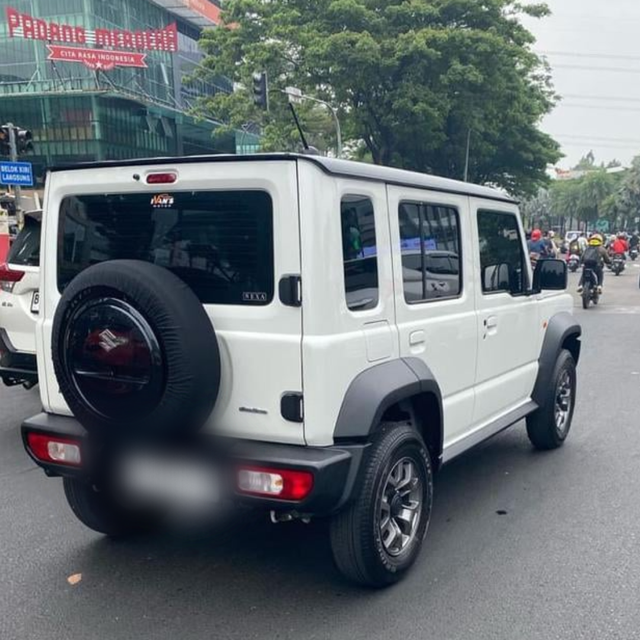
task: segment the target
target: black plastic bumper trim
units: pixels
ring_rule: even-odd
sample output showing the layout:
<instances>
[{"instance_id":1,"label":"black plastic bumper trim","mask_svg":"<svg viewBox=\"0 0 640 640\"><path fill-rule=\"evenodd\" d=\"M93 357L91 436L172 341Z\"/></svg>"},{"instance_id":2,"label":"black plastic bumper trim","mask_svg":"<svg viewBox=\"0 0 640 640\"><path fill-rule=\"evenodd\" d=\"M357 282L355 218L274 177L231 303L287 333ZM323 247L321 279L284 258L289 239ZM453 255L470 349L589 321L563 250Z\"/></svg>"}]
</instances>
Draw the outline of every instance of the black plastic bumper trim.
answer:
<instances>
[{"instance_id":1,"label":"black plastic bumper trim","mask_svg":"<svg viewBox=\"0 0 640 640\"><path fill-rule=\"evenodd\" d=\"M317 515L326 515L336 511L352 498L363 454L368 444L342 445L338 447L314 447L268 443L256 441L223 439L204 433L194 435L200 453L209 450L223 456L225 461L235 466L245 465L294 469L310 471L315 478L312 493L302 501L286 501L236 493L235 498L240 502L262 508L286 511L294 510L302 514ZM75 468L37 461L30 452L27 443L27 433L36 432L81 440L82 459L91 461L93 451L98 444L93 436L90 440L88 434L75 418L42 413L23 421L22 427L23 444L30 456L48 475L74 477L82 476L91 477L91 467ZM220 446L216 446L217 439Z\"/></svg>"}]
</instances>

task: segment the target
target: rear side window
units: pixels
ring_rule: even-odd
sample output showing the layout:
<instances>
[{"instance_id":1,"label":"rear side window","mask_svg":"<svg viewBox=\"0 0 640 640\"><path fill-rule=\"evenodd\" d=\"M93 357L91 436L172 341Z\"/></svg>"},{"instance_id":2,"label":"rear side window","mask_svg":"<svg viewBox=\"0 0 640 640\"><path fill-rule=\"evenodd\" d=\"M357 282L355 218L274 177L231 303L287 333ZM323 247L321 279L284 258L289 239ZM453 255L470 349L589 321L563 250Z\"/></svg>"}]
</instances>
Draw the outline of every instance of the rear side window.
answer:
<instances>
[{"instance_id":1,"label":"rear side window","mask_svg":"<svg viewBox=\"0 0 640 640\"><path fill-rule=\"evenodd\" d=\"M514 295L524 294L526 288L525 265L525 257L517 219L515 215L510 213L482 210L478 212L478 226L482 288L484 294L504 292Z\"/></svg>"},{"instance_id":2,"label":"rear side window","mask_svg":"<svg viewBox=\"0 0 640 640\"><path fill-rule=\"evenodd\" d=\"M410 304L460 296L462 288L460 261L460 244L458 212L455 208L420 202L401 202L399 208L399 225L403 283L405 301Z\"/></svg>"},{"instance_id":3,"label":"rear side window","mask_svg":"<svg viewBox=\"0 0 640 640\"><path fill-rule=\"evenodd\" d=\"M10 264L26 266L39 266L41 224L40 222L26 215L24 227L18 234L12 245L7 257L7 262Z\"/></svg>"},{"instance_id":4,"label":"rear side window","mask_svg":"<svg viewBox=\"0 0 640 640\"><path fill-rule=\"evenodd\" d=\"M346 299L348 308L353 311L360 311L377 307L379 297L378 267L376 237L373 202L368 198L363 196L344 196L341 202L341 216L344 274Z\"/></svg>"},{"instance_id":5,"label":"rear side window","mask_svg":"<svg viewBox=\"0 0 640 640\"><path fill-rule=\"evenodd\" d=\"M106 260L131 259L150 262L167 268L188 284L204 304L265 305L272 300L274 291L273 218L272 200L265 191L211 191L207 192L176 192L169 194L115 194L66 197L61 204L59 231L58 286L61 292L76 275L89 266Z\"/></svg>"}]
</instances>

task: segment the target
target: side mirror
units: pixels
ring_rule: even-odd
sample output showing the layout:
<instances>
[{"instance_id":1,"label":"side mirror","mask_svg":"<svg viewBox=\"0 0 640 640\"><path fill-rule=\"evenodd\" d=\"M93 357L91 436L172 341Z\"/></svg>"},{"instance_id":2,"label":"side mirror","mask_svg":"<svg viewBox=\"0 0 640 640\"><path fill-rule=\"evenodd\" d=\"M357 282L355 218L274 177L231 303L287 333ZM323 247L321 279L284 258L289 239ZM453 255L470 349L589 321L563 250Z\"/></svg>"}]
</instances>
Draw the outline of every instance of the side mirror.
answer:
<instances>
[{"instance_id":1,"label":"side mirror","mask_svg":"<svg viewBox=\"0 0 640 640\"><path fill-rule=\"evenodd\" d=\"M533 280L533 288L534 292L538 292L546 290L563 291L567 289L568 283L568 274L567 265L564 260L550 259L538 260L534 273Z\"/></svg>"}]
</instances>

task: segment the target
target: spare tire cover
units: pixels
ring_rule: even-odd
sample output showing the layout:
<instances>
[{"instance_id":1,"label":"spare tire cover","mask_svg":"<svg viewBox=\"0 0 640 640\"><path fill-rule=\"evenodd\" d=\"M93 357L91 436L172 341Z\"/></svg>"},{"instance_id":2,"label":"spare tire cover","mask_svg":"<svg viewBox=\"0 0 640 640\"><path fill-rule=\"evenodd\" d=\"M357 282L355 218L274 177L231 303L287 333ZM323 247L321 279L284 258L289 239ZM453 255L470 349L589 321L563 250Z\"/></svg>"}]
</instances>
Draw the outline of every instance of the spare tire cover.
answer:
<instances>
[{"instance_id":1,"label":"spare tire cover","mask_svg":"<svg viewBox=\"0 0 640 640\"><path fill-rule=\"evenodd\" d=\"M190 288L170 271L152 264L134 260L115 260L96 264L81 272L65 289L55 313L52 334L52 353L54 368L62 395L76 417L87 430L100 430L107 434L173 433L200 428L213 410L220 385L220 355L214 328L201 303Z\"/></svg>"}]
</instances>

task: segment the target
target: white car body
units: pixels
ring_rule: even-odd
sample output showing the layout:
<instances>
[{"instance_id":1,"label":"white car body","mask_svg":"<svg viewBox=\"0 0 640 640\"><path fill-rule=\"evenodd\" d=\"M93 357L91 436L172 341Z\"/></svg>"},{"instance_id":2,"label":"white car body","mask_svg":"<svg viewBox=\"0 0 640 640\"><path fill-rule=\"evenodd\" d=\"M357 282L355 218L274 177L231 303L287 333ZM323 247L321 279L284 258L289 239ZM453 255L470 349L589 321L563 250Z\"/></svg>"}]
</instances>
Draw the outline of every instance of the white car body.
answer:
<instances>
[{"instance_id":1,"label":"white car body","mask_svg":"<svg viewBox=\"0 0 640 640\"><path fill-rule=\"evenodd\" d=\"M0 370L0 374L8 383L21 381L31 384L36 380L36 326L39 310L39 289L40 279L39 258L41 211L25 213L25 228L18 235L9 253L6 264L0 268L0 339L11 362L4 362Z\"/></svg>"},{"instance_id":2,"label":"white car body","mask_svg":"<svg viewBox=\"0 0 640 640\"><path fill-rule=\"evenodd\" d=\"M273 201L276 296L266 306L205 305L221 347L222 383L216 408L206 428L241 439L324 447L334 444L341 410L353 381L368 369L406 357L421 360L437 380L442 396L444 435L441 456L446 462L502 428L505 416L514 416L531 403L546 329L554 315L572 312L572 298L564 292L513 295L505 291L488 294L482 292L479 247L478 212L488 210L510 216L523 257L521 276L531 283L532 274L517 205L497 191L428 176L335 160L289 156L265 158L185 159L54 172L47 179L42 256L41 304L35 327L42 402L45 412L64 416L71 413L58 388L50 355L53 318L61 294L57 285L58 257L58 213L63 199L80 194L129 193L178 193L182 191L245 189L267 191ZM403 270L398 227L398 207L404 201L417 201L450 207L457 211L461 244L462 292L458 295L420 304L408 304L403 297ZM345 298L340 211L342 197L354 194L370 199L375 211L379 289L378 303L371 309L350 311ZM277 283L287 274L301 274L302 307L288 306L278 300ZM303 395L303 420L293 423L281 416L280 401L286 391ZM178 179L170 187L146 184L144 178L148 173L175 173Z\"/></svg>"}]
</instances>

